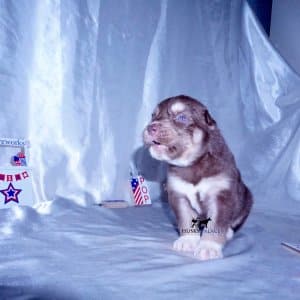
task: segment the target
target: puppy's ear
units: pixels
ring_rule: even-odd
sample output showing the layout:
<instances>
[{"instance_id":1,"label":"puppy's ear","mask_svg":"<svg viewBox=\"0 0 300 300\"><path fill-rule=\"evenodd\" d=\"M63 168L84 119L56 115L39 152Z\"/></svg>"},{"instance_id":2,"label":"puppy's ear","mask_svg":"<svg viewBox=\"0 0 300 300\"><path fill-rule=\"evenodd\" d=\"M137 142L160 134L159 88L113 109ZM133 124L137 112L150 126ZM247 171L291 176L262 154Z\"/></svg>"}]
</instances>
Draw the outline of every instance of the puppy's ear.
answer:
<instances>
[{"instance_id":1,"label":"puppy's ear","mask_svg":"<svg viewBox=\"0 0 300 300\"><path fill-rule=\"evenodd\" d=\"M208 111L209 110L205 110L204 113L204 119L206 123L209 127L213 129L215 127L216 123L216 122L211 116Z\"/></svg>"},{"instance_id":2,"label":"puppy's ear","mask_svg":"<svg viewBox=\"0 0 300 300\"><path fill-rule=\"evenodd\" d=\"M211 116L208 111L205 107L197 106L198 107L193 107L192 110L193 118L196 124L200 127L209 128L210 130L214 130L216 126L216 122Z\"/></svg>"}]
</instances>

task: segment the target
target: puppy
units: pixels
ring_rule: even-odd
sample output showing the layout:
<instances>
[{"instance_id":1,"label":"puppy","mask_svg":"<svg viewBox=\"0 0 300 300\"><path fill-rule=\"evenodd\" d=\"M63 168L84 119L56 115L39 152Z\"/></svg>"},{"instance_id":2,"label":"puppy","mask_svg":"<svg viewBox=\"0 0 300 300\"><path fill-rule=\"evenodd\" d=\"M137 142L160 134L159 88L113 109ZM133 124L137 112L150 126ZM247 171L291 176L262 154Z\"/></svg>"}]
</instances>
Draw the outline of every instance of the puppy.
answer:
<instances>
[{"instance_id":1,"label":"puppy","mask_svg":"<svg viewBox=\"0 0 300 300\"><path fill-rule=\"evenodd\" d=\"M251 193L242 180L233 156L219 130L216 123L204 105L191 97L181 95L163 100L156 108L152 116L152 121L145 129L143 133L144 144L149 147L150 154L154 158L168 163L167 189L169 202L176 216L180 237L173 243L173 248L178 251L191 251L202 260L214 259L223 257L222 249L228 240L232 238L234 233L243 225L251 209L253 201ZM211 220L201 235L192 228L193 220L199 218Z\"/></svg>"}]
</instances>

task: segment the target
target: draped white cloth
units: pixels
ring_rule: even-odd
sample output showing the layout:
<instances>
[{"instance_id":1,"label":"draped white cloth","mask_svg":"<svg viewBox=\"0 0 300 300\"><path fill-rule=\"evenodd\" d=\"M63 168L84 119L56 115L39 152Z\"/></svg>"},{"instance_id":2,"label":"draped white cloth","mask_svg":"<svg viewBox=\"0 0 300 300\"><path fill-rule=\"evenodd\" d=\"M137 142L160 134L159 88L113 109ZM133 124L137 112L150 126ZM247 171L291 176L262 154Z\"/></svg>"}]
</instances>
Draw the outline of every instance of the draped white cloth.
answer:
<instances>
[{"instance_id":1,"label":"draped white cloth","mask_svg":"<svg viewBox=\"0 0 300 300\"><path fill-rule=\"evenodd\" d=\"M128 199L128 183L130 166L135 165L141 172L152 173L147 178L154 182L163 178L163 166L158 167L147 156L142 146L141 133L155 105L162 99L179 94L187 94L199 99L208 106L222 130L229 145L234 152L245 179L257 195L268 195L259 199L261 204L271 204L276 197L278 206L294 205L300 197L300 79L274 49L245 1L117 0L42 0L1 0L0 5L0 136L5 137L25 138L31 140L30 165L33 169L36 202L54 199L58 197L70 198L81 204L101 201L105 199ZM154 198L159 192L158 185L153 182L151 191Z\"/></svg>"}]
</instances>

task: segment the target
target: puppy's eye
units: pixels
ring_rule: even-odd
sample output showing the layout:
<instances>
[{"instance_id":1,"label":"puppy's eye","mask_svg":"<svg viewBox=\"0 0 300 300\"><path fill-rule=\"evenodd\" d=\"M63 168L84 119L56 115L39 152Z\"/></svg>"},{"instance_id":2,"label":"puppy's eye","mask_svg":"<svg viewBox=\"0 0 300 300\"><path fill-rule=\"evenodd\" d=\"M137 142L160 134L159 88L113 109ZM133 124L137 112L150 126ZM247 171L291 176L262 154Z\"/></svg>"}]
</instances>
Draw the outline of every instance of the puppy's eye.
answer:
<instances>
[{"instance_id":1,"label":"puppy's eye","mask_svg":"<svg viewBox=\"0 0 300 300\"><path fill-rule=\"evenodd\" d=\"M185 114L181 113L182 114L178 114L175 118L176 121L184 124L187 124L189 120L188 119L188 118Z\"/></svg>"}]
</instances>

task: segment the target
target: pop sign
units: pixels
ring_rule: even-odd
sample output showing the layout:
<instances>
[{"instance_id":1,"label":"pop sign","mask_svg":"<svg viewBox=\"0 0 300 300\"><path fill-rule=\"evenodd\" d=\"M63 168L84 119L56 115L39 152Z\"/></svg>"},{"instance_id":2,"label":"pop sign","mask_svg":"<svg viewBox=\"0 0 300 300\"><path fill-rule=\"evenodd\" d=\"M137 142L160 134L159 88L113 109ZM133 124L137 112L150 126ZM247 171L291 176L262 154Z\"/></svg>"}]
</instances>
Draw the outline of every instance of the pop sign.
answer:
<instances>
[{"instance_id":1,"label":"pop sign","mask_svg":"<svg viewBox=\"0 0 300 300\"><path fill-rule=\"evenodd\" d=\"M134 203L136 206L145 205L149 205L151 204L151 200L148 187L147 186L145 179L142 175L139 175L135 176L131 175L131 180L130 180L132 191Z\"/></svg>"},{"instance_id":2,"label":"pop sign","mask_svg":"<svg viewBox=\"0 0 300 300\"><path fill-rule=\"evenodd\" d=\"M29 146L29 142L25 140L17 139L4 138L0 138L0 150L4 152L4 149L9 149L9 151L6 151L6 157L5 161L1 161L2 167L0 164L0 208L5 208L10 207L16 205L28 205L32 206L34 204L34 200L32 186L31 169L27 166L26 153Z\"/></svg>"}]
</instances>

